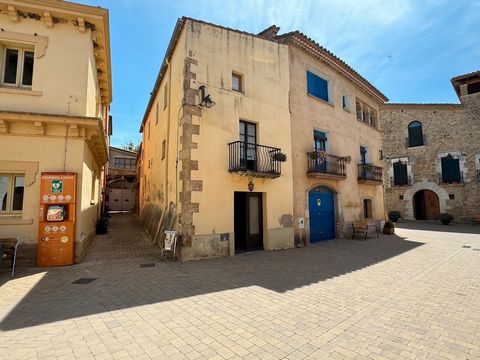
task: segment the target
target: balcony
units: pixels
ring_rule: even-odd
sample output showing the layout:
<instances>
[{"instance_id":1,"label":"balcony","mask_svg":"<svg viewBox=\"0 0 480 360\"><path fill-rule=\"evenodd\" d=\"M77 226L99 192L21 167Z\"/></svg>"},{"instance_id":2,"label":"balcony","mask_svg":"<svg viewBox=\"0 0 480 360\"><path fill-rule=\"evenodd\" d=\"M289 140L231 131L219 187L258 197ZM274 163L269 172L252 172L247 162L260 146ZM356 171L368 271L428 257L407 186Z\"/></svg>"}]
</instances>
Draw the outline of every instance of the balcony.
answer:
<instances>
[{"instance_id":1,"label":"balcony","mask_svg":"<svg viewBox=\"0 0 480 360\"><path fill-rule=\"evenodd\" d=\"M409 175L405 178L394 179L396 178L394 177L390 177L390 186L393 187L398 187L411 186L413 185L413 181L410 175Z\"/></svg>"},{"instance_id":2,"label":"balcony","mask_svg":"<svg viewBox=\"0 0 480 360\"><path fill-rule=\"evenodd\" d=\"M346 170L346 165L348 161L348 158L330 154L320 151L307 153L308 165L307 176L313 178L317 178L338 180L342 180L346 179L347 175Z\"/></svg>"},{"instance_id":3,"label":"balcony","mask_svg":"<svg viewBox=\"0 0 480 360\"><path fill-rule=\"evenodd\" d=\"M358 164L358 183L373 185L382 185L382 168L369 163L364 164Z\"/></svg>"},{"instance_id":4,"label":"balcony","mask_svg":"<svg viewBox=\"0 0 480 360\"><path fill-rule=\"evenodd\" d=\"M281 174L281 168L282 156L281 149L257 144L250 144L240 141L236 141L228 144L229 150L229 167L228 171L232 173L238 173L241 175L266 178L278 178Z\"/></svg>"}]
</instances>

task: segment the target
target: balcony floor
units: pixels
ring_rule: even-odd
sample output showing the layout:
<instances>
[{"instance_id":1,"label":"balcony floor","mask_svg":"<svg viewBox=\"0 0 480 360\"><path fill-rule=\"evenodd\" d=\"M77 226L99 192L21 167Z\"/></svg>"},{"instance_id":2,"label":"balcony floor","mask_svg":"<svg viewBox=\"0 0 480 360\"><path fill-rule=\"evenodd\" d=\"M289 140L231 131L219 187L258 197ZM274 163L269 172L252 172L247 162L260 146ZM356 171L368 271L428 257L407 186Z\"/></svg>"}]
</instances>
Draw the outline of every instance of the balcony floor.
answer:
<instances>
[{"instance_id":1,"label":"balcony floor","mask_svg":"<svg viewBox=\"0 0 480 360\"><path fill-rule=\"evenodd\" d=\"M342 175L326 173L316 171L314 172L307 172L307 177L312 178L322 179L337 180L344 180L348 177L346 175Z\"/></svg>"}]
</instances>

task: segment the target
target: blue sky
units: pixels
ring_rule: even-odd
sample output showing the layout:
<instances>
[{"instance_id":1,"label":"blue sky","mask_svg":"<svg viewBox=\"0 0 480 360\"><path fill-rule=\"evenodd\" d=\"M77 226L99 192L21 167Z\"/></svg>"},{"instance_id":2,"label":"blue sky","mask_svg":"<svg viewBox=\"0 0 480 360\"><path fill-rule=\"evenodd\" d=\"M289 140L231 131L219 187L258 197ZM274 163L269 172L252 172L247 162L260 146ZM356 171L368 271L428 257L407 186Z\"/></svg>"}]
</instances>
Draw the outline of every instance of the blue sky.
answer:
<instances>
[{"instance_id":1,"label":"blue sky","mask_svg":"<svg viewBox=\"0 0 480 360\"><path fill-rule=\"evenodd\" d=\"M221 0L172 1L154 0L76 0L82 3L109 8L110 15L113 85L113 100L111 112L114 119L114 131L111 141L112 145L119 146L129 141L138 142L141 138L138 131L146 105L177 18L185 15L225 26L256 33L273 24L279 26L282 32L300 30L337 55L383 92L393 102L415 102L428 103L459 102L449 81L452 77L480 69L480 27L477 22L480 11L480 0L406 0L398 1L376 0L271 0L247 0L243 1Z\"/></svg>"}]
</instances>

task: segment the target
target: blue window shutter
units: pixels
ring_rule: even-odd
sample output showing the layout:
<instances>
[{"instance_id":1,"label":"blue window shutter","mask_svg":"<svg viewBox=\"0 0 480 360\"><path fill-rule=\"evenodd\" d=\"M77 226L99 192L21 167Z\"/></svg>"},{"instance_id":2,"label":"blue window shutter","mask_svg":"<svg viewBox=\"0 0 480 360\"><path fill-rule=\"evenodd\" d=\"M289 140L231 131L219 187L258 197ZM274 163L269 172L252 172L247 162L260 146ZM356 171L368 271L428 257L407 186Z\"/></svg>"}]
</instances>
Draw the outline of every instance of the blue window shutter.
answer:
<instances>
[{"instance_id":1,"label":"blue window shutter","mask_svg":"<svg viewBox=\"0 0 480 360\"><path fill-rule=\"evenodd\" d=\"M308 71L307 72L307 90L308 94L312 95L318 98L328 102L329 101L328 94L328 82L320 77Z\"/></svg>"}]
</instances>

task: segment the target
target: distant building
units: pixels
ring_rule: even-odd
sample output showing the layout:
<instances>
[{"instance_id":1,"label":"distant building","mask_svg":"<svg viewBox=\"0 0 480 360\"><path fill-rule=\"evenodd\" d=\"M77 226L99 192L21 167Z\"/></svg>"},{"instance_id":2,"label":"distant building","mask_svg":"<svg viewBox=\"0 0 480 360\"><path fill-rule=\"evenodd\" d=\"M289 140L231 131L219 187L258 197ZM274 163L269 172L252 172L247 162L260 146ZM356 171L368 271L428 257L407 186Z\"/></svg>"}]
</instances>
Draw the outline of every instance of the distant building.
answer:
<instances>
[{"instance_id":1,"label":"distant building","mask_svg":"<svg viewBox=\"0 0 480 360\"><path fill-rule=\"evenodd\" d=\"M383 133L383 146L387 170L385 174L387 210L400 212L405 219L430 220L437 220L441 213L451 213L458 222L471 222L473 215L480 214L480 72L471 73L453 78L451 82L460 100L460 104L385 104L380 110Z\"/></svg>"},{"instance_id":2,"label":"distant building","mask_svg":"<svg viewBox=\"0 0 480 360\"><path fill-rule=\"evenodd\" d=\"M108 196L107 205L109 211L134 211L136 202L137 176L137 168L136 164L137 160L137 152L130 151L123 149L110 146L109 149L109 161L107 181L108 181Z\"/></svg>"},{"instance_id":3,"label":"distant building","mask_svg":"<svg viewBox=\"0 0 480 360\"><path fill-rule=\"evenodd\" d=\"M89 242L95 235L95 222L99 215L102 189L105 180L103 168L108 158L108 135L111 127L109 119L109 106L112 99L111 82L109 26L109 15L106 9L61 1L42 0L30 1L0 1L0 120L0 197L2 201L0 211L0 237L17 237L21 242L20 257L33 261L36 256L39 227L40 178L41 172L73 172L77 173L75 240L75 259L80 261Z\"/></svg>"}]
</instances>

